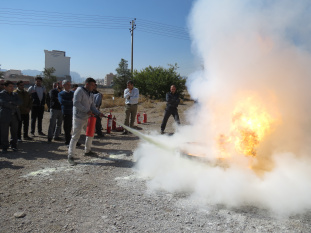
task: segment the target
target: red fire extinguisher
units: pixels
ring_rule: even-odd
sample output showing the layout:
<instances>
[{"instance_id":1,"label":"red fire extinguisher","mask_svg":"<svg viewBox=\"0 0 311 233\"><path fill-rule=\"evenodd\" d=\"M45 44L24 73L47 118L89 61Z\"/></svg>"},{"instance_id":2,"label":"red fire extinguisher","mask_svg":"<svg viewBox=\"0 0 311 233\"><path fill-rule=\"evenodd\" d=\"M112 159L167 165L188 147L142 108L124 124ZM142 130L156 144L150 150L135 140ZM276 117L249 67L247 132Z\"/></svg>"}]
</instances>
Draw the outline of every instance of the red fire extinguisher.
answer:
<instances>
[{"instance_id":1,"label":"red fire extinguisher","mask_svg":"<svg viewBox=\"0 0 311 233\"><path fill-rule=\"evenodd\" d=\"M143 113L143 123L147 123L147 114L145 113Z\"/></svg>"},{"instance_id":2,"label":"red fire extinguisher","mask_svg":"<svg viewBox=\"0 0 311 233\"><path fill-rule=\"evenodd\" d=\"M112 130L116 130L116 117L114 116L112 120Z\"/></svg>"},{"instance_id":3,"label":"red fire extinguisher","mask_svg":"<svg viewBox=\"0 0 311 233\"><path fill-rule=\"evenodd\" d=\"M137 113L137 124L141 124L141 120L140 113Z\"/></svg>"},{"instance_id":4,"label":"red fire extinguisher","mask_svg":"<svg viewBox=\"0 0 311 233\"><path fill-rule=\"evenodd\" d=\"M95 116L91 116L88 118L88 122L86 132L86 136L93 137L95 132L96 118Z\"/></svg>"},{"instance_id":5,"label":"red fire extinguisher","mask_svg":"<svg viewBox=\"0 0 311 233\"><path fill-rule=\"evenodd\" d=\"M111 130L112 122L112 116L110 112L107 117L108 118L107 121L107 134L110 134Z\"/></svg>"}]
</instances>

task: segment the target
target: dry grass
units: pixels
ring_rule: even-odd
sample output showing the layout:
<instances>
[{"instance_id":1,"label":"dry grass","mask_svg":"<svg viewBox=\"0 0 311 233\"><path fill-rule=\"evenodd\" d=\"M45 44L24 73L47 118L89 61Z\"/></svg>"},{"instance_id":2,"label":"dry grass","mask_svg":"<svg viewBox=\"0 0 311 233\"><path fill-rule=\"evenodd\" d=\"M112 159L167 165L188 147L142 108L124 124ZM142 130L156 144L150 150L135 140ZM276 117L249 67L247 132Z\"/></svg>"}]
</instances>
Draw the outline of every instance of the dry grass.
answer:
<instances>
[{"instance_id":1,"label":"dry grass","mask_svg":"<svg viewBox=\"0 0 311 233\"><path fill-rule=\"evenodd\" d=\"M154 104L149 100L145 100L147 101L142 102L142 107L145 108L153 108L154 106Z\"/></svg>"},{"instance_id":2,"label":"dry grass","mask_svg":"<svg viewBox=\"0 0 311 233\"><path fill-rule=\"evenodd\" d=\"M103 98L102 104L101 108L109 108L119 106L124 106L124 98L116 97L112 98L113 96L109 98Z\"/></svg>"}]
</instances>

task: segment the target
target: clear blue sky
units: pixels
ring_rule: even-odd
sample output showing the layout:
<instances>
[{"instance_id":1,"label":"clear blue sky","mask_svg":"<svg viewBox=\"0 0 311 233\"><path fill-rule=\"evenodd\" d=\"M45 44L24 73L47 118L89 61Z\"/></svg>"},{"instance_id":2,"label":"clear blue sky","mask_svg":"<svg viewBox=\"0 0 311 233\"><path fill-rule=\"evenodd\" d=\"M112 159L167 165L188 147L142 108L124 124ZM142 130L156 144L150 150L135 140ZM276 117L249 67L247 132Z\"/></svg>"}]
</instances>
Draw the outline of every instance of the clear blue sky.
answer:
<instances>
[{"instance_id":1,"label":"clear blue sky","mask_svg":"<svg viewBox=\"0 0 311 233\"><path fill-rule=\"evenodd\" d=\"M77 72L83 77L91 76L96 79L103 78L108 73L114 73L122 57L127 60L130 68L131 64L131 48L130 21L136 17L136 28L134 32L134 69L140 70L150 65L167 67L167 65L176 63L180 66L178 73L186 76L195 70L195 60L191 50L191 41L187 32L187 19L194 0L86 0L55 0L51 1L43 0L3 0L0 7L0 26L1 30L0 45L0 59L1 69L33 69L42 71L44 67L44 50L58 50L65 51L67 56L71 57L71 71Z\"/></svg>"}]
</instances>

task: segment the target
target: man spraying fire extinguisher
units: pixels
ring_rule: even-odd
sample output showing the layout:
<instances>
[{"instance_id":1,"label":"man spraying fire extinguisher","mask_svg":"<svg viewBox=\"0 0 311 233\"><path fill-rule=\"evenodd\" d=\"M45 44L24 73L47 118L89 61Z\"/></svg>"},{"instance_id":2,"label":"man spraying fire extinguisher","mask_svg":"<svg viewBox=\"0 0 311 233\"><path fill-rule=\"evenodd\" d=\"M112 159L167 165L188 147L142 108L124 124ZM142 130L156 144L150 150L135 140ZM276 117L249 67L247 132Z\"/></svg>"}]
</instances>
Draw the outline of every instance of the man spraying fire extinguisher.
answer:
<instances>
[{"instance_id":1,"label":"man spraying fire extinguisher","mask_svg":"<svg viewBox=\"0 0 311 233\"><path fill-rule=\"evenodd\" d=\"M95 79L89 77L85 81L84 87L78 87L74 93L73 102L73 131L69 146L68 153L68 161L70 165L77 165L73 157L75 154L75 148L83 128L86 128L88 122L88 118L93 115L97 115L103 118L104 114L99 111L96 107L94 103L93 95L92 91L94 90L96 83ZM85 151L84 156L91 156L96 157L97 155L96 153L91 151L91 147L93 139L93 136L86 136L85 147Z\"/></svg>"},{"instance_id":2,"label":"man spraying fire extinguisher","mask_svg":"<svg viewBox=\"0 0 311 233\"><path fill-rule=\"evenodd\" d=\"M179 95L180 94L176 93L176 87L175 85L171 85L170 90L171 91L166 94L166 103L167 101L164 117L161 126L161 134L164 134L164 131L168 120L171 115L173 116L176 123L179 124L180 124L179 113L178 115L178 110L177 108L180 102Z\"/></svg>"}]
</instances>

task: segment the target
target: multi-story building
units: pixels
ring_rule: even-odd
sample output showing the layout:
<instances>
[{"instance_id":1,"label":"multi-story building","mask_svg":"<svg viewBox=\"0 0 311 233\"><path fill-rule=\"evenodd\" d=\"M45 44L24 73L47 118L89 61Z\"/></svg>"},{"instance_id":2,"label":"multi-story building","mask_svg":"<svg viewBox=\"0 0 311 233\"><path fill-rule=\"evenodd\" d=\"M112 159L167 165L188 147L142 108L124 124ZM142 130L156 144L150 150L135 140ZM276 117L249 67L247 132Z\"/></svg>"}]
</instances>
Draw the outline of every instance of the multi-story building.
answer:
<instances>
[{"instance_id":1,"label":"multi-story building","mask_svg":"<svg viewBox=\"0 0 311 233\"><path fill-rule=\"evenodd\" d=\"M71 81L70 70L70 57L66 57L66 55L64 51L52 50L53 51L44 50L45 54L45 69L53 67L55 70L56 71L52 74L56 76L58 80L62 80L66 79Z\"/></svg>"},{"instance_id":2,"label":"multi-story building","mask_svg":"<svg viewBox=\"0 0 311 233\"><path fill-rule=\"evenodd\" d=\"M107 74L104 79L104 86L109 86L113 85L113 78L116 76L112 73L108 74Z\"/></svg>"}]
</instances>

